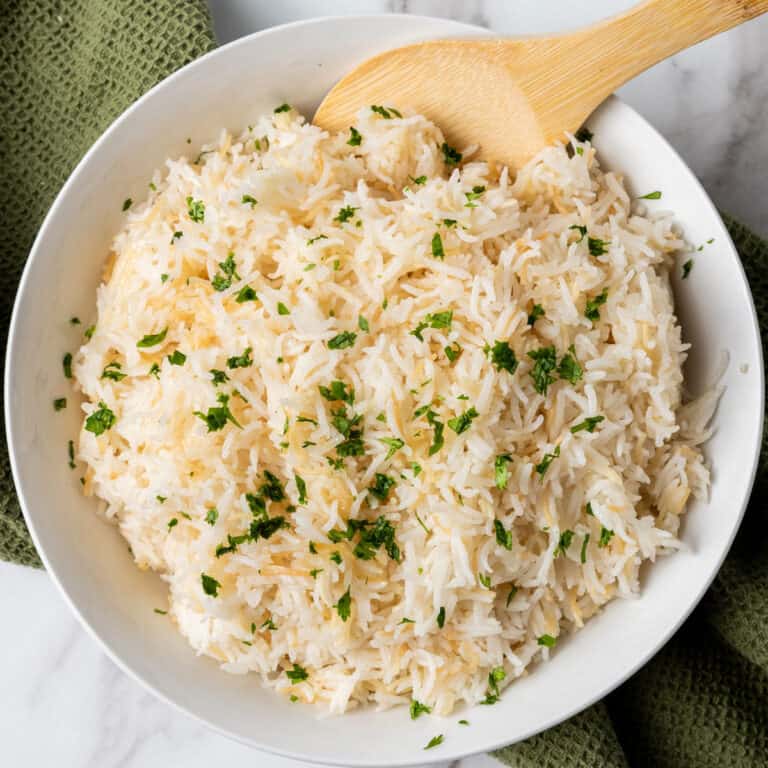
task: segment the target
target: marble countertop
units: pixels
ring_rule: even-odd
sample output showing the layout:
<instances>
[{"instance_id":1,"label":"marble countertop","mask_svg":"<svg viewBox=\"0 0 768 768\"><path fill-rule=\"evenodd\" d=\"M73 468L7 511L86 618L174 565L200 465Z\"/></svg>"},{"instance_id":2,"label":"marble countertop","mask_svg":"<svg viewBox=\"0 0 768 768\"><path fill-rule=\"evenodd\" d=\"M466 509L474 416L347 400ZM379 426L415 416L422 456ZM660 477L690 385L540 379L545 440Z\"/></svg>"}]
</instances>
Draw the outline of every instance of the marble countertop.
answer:
<instances>
[{"instance_id":1,"label":"marble countertop","mask_svg":"<svg viewBox=\"0 0 768 768\"><path fill-rule=\"evenodd\" d=\"M147 768L177 766L208 768L217 764L257 765L261 768L301 768L303 764L260 753L215 734L156 699L118 670L77 622L45 573L0 563L4 648L0 658L0 738L4 766L56 764L58 768ZM768 35L768 16L703 43L649 70L619 91L623 98L651 121L687 161L718 205L768 236L765 198L768 194L768 70L764 56ZM220 42L280 23L319 15L396 12L443 16L483 25L503 34L534 34L573 28L629 7L633 0L592 0L588 3L567 0L385 0L282 0L278 3L254 0L210 0ZM493 768L500 764L484 755L459 761L461 768Z\"/></svg>"}]
</instances>

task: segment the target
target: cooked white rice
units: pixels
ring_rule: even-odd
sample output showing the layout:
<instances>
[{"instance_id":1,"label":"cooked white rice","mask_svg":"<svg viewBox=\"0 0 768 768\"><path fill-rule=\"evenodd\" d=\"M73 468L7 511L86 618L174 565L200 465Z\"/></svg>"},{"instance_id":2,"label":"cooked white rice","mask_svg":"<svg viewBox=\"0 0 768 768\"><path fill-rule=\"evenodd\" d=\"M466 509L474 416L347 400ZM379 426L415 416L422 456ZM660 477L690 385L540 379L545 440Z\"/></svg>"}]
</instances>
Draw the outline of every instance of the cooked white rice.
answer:
<instances>
[{"instance_id":1,"label":"cooked white rice","mask_svg":"<svg viewBox=\"0 0 768 768\"><path fill-rule=\"evenodd\" d=\"M502 687L548 654L559 635L578 628L610 599L637 594L639 564L679 545L676 534L689 494L704 495L710 479L699 449L715 399L681 411L682 364L686 356L668 279L674 253L685 247L668 216L637 213L619 175L601 172L589 141L547 148L512 179L508 171L477 162L446 163L439 129L421 116L387 117L363 108L355 125L362 141L351 145L349 133L330 136L291 110L265 117L236 139L225 133L196 160L182 157L155 175L148 201L130 207L99 293L95 332L76 357L75 376L87 399L83 412L116 417L111 429L81 432L78 457L87 463L84 491L102 498L141 568L152 568L169 583L168 615L198 653L216 658L229 673L254 672L279 692L339 713L366 701L384 707L416 699L440 715L494 693L490 672ZM375 537L364 560L359 543L372 529L332 542L349 521L381 517L392 525L398 551ZM536 390L531 351L553 346L560 369L545 394ZM247 536L261 504L287 524L266 538ZM363 455L338 459L339 428L361 432ZM271 501L263 491L266 471L285 485L286 501ZM213 407L230 408L233 419L210 432L204 417ZM355 402L330 401L321 390L343 381ZM508 342L519 364L498 368L495 343ZM328 341L345 331L357 335L347 348ZM338 418L341 406L362 419L353 427ZM167 329L161 342L139 348L137 341ZM586 302L607 295L588 320ZM466 432L451 420L470 410ZM429 455L442 424L445 445ZM212 369L223 371L229 379L216 385ZM215 553L234 536L233 551ZM546 313L529 323L535 304ZM227 367L249 349L241 367Z\"/></svg>"}]
</instances>

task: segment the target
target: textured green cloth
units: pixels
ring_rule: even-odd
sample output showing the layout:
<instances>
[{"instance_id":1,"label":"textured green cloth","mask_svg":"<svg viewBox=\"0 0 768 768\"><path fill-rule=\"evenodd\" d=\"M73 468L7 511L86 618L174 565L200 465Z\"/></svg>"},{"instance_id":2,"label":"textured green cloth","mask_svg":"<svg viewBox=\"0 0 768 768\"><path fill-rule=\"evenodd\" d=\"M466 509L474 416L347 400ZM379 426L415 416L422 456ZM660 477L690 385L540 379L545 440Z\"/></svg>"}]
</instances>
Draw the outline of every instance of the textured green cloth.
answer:
<instances>
[{"instance_id":1,"label":"textured green cloth","mask_svg":"<svg viewBox=\"0 0 768 768\"><path fill-rule=\"evenodd\" d=\"M0 165L3 175L0 198L3 238L0 247L0 291L3 355L8 321L19 275L39 224L60 186L79 158L116 115L167 74L215 46L209 16L203 0L61 0L31 0L15 2L0 0ZM735 546L703 604L664 649L633 678L599 704L547 732L495 753L504 763L521 768L615 768L643 766L686 768L768 766L768 537L759 500L768 488L768 463L764 446L754 499ZM41 565L20 516L4 444L0 452L0 558L19 563ZM726 221L740 253L757 303L763 340L768 339L768 245L733 220Z\"/></svg>"}]
</instances>

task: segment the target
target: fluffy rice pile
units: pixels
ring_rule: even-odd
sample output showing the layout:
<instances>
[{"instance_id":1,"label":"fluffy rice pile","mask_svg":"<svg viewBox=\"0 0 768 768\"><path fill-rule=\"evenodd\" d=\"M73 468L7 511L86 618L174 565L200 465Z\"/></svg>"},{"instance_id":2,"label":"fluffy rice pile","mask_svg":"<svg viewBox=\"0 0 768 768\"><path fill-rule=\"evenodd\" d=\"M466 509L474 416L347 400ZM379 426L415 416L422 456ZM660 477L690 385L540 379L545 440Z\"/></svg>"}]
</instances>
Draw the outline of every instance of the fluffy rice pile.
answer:
<instances>
[{"instance_id":1,"label":"fluffy rice pile","mask_svg":"<svg viewBox=\"0 0 768 768\"><path fill-rule=\"evenodd\" d=\"M147 202L131 206L99 291L96 328L75 359L75 376L87 400L77 457L87 463L84 491L102 498L141 567L158 571L169 585L169 616L194 648L236 673L255 672L275 690L338 713L367 701L382 707L412 701L446 715L461 701L493 703L502 688L614 597L637 593L640 562L679 546L675 535L689 496L706 494L709 478L699 449L713 402L680 407L685 354L668 279L675 253L684 247L668 215L639 216L619 176L601 171L589 141L547 148L516 175L469 159L472 150L449 147L435 124L385 108L363 109L353 130L332 137L284 106L236 138L225 133L196 159L173 160L153 178Z\"/></svg>"}]
</instances>

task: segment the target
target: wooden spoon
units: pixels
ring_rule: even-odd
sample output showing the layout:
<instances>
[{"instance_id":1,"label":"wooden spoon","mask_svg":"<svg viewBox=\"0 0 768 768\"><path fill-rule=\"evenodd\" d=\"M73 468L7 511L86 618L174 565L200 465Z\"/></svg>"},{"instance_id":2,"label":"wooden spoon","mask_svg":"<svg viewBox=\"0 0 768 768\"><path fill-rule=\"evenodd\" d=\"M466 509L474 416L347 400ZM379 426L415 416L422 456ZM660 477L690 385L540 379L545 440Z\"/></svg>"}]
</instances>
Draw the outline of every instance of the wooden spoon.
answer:
<instances>
[{"instance_id":1,"label":"wooden spoon","mask_svg":"<svg viewBox=\"0 0 768 768\"><path fill-rule=\"evenodd\" d=\"M634 76L676 52L768 11L768 0L648 0L621 15L585 29L563 35L499 40L481 39L439 40L415 44L382 53L364 62L333 87L316 111L314 122L326 130L343 130L354 124L356 113L363 106L375 104L406 108L422 114L440 126L449 142L460 149L478 143L481 157L518 167L566 131L574 132L607 96Z\"/></svg>"}]
</instances>

